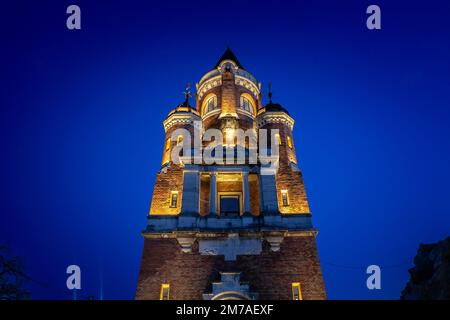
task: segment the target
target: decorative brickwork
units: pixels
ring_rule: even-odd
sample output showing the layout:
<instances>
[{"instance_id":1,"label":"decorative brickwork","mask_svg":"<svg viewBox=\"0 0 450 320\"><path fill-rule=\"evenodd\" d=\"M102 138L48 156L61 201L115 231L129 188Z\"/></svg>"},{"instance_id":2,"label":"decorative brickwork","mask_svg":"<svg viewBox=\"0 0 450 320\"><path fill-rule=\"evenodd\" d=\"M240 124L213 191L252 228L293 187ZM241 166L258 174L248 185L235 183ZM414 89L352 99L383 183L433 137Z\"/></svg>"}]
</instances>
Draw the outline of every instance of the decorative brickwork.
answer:
<instances>
[{"instance_id":1,"label":"decorative brickwork","mask_svg":"<svg viewBox=\"0 0 450 320\"><path fill-rule=\"evenodd\" d=\"M163 169L157 174L152 200L150 214L153 215L174 215L180 213L182 196L183 187L182 183L183 177L183 171L181 167L173 164ZM171 207L170 199L172 191L178 191L178 200L177 207Z\"/></svg>"},{"instance_id":2,"label":"decorative brickwork","mask_svg":"<svg viewBox=\"0 0 450 320\"><path fill-rule=\"evenodd\" d=\"M260 256L254 255L248 255L238 256L236 261L225 261L223 256L215 256L199 255L198 250L198 243L194 243L192 253L182 253L176 239L145 239L144 249L136 297L138 299L159 299L161 283L169 283L171 300L202 300L202 294L211 292L211 282L220 280L220 271L241 271L241 281L250 283L250 290L259 294L259 299L266 300L292 300L292 294L291 287L293 282L301 282L302 295L305 300L326 298L324 285L314 237L288 237L282 242L280 251L276 252L270 251L268 243L263 241L263 250Z\"/></svg>"}]
</instances>

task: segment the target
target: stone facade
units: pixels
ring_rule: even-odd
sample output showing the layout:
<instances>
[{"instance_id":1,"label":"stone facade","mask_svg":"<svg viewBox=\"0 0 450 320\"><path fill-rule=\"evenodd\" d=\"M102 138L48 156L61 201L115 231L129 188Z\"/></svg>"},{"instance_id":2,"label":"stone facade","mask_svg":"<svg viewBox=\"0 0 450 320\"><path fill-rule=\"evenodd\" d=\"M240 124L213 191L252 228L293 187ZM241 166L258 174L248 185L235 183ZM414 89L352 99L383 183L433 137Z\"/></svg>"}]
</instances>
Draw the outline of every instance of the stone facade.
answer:
<instances>
[{"instance_id":1,"label":"stone facade","mask_svg":"<svg viewBox=\"0 0 450 320\"><path fill-rule=\"evenodd\" d=\"M171 111L164 122L165 136L162 165L156 179L147 227L144 232L144 248L136 295L137 299L297 299L325 299L326 295L315 240L317 230L313 227L301 171L298 166L292 133L294 121L281 105L270 102L263 107L259 83L254 76L245 70L228 48L213 70L204 75L197 85L196 107L189 106L189 92L185 102ZM207 148L215 142L220 149L214 148L214 157L219 150L231 156L232 162L210 162L200 148ZM224 135L217 141L205 139L210 128ZM258 134L268 132L268 145L264 144ZM247 139L238 139L237 131L246 130ZM246 155L244 160L238 162L239 151ZM196 136L203 140L194 143ZM171 151L179 151L180 157L175 154ZM257 156L251 161L251 153Z\"/></svg>"}]
</instances>

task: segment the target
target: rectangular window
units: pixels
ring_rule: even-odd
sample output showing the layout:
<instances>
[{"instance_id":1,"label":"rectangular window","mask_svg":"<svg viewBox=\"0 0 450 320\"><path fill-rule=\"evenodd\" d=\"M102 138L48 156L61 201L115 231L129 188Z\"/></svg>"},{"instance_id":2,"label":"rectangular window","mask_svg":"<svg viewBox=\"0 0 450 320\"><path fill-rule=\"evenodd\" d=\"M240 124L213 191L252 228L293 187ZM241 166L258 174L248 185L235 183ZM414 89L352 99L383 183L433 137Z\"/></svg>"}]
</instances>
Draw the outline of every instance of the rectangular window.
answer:
<instances>
[{"instance_id":1,"label":"rectangular window","mask_svg":"<svg viewBox=\"0 0 450 320\"><path fill-rule=\"evenodd\" d=\"M227 196L222 196L224 195L220 196L220 211L221 215L231 217L240 215L240 201L239 196Z\"/></svg>"},{"instance_id":2,"label":"rectangular window","mask_svg":"<svg viewBox=\"0 0 450 320\"><path fill-rule=\"evenodd\" d=\"M177 207L178 199L178 191L173 191L171 192L170 207L175 208Z\"/></svg>"},{"instance_id":3,"label":"rectangular window","mask_svg":"<svg viewBox=\"0 0 450 320\"><path fill-rule=\"evenodd\" d=\"M299 282L296 282L292 283L292 290L293 300L302 300L302 296L300 283Z\"/></svg>"},{"instance_id":4,"label":"rectangular window","mask_svg":"<svg viewBox=\"0 0 450 320\"><path fill-rule=\"evenodd\" d=\"M282 202L283 206L289 206L289 202L288 191L286 190L282 190L281 192L282 198Z\"/></svg>"},{"instance_id":5,"label":"rectangular window","mask_svg":"<svg viewBox=\"0 0 450 320\"><path fill-rule=\"evenodd\" d=\"M169 296L170 286L169 284L163 284L161 285L160 300L169 300Z\"/></svg>"}]
</instances>

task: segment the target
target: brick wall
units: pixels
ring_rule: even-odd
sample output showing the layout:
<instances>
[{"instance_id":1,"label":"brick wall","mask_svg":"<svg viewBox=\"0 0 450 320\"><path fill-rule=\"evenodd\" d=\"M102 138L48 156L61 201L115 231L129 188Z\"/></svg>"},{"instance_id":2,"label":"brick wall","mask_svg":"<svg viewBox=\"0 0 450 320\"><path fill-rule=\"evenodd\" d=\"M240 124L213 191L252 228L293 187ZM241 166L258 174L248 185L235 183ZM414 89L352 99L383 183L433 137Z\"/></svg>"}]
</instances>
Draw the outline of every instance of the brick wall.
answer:
<instances>
[{"instance_id":1,"label":"brick wall","mask_svg":"<svg viewBox=\"0 0 450 320\"><path fill-rule=\"evenodd\" d=\"M277 183L278 201L279 209L282 214L287 214L310 213L309 206L304 185L302 174L300 171L293 171L289 166L280 164L277 176L276 183ZM281 190L288 190L289 206L283 206L281 192Z\"/></svg>"},{"instance_id":2,"label":"brick wall","mask_svg":"<svg viewBox=\"0 0 450 320\"><path fill-rule=\"evenodd\" d=\"M150 214L160 214L171 215L178 214L181 208L181 204L183 187L182 183L183 179L183 169L177 165L171 164L167 169L167 171L162 171L157 174L152 200ZM170 199L172 191L178 191L178 205L174 208L170 207Z\"/></svg>"},{"instance_id":3,"label":"brick wall","mask_svg":"<svg viewBox=\"0 0 450 320\"><path fill-rule=\"evenodd\" d=\"M297 163L295 152L295 146L292 137L292 133L289 127L280 123L269 123L262 127L265 129L278 129L281 139L281 143L279 146L279 153L280 157L279 166L276 179L278 202L278 206L281 213L287 214L310 213L309 206L306 194L302 173L293 169L290 163ZM283 206L281 190L288 190L289 206ZM288 147L287 139L288 135L291 139L292 143L292 148Z\"/></svg>"},{"instance_id":4,"label":"brick wall","mask_svg":"<svg viewBox=\"0 0 450 320\"><path fill-rule=\"evenodd\" d=\"M232 113L230 114L236 113L237 104L236 89L235 90L234 75L230 72L226 72L222 74L222 87L221 85L222 91L221 104L222 114Z\"/></svg>"},{"instance_id":5,"label":"brick wall","mask_svg":"<svg viewBox=\"0 0 450 320\"><path fill-rule=\"evenodd\" d=\"M175 239L145 239L144 248L136 295L136 299L159 299L161 283L170 283L170 297L174 300L202 300L202 294L211 292L211 282L220 280L219 271L241 271L241 281L249 282L251 291L259 293L259 299L292 300L291 282L301 282L303 299L325 299L326 295L314 237L308 236L306 237L290 237L283 240L280 252L271 252L268 243L263 242L263 250L261 255L248 255L238 256L236 261L225 261L223 256L207 256L198 254L198 244L194 244L193 253L183 253Z\"/></svg>"},{"instance_id":6,"label":"brick wall","mask_svg":"<svg viewBox=\"0 0 450 320\"><path fill-rule=\"evenodd\" d=\"M250 174L249 177L249 185L250 203L251 211L252 215L258 216L260 213L260 198L259 185L258 176L255 174Z\"/></svg>"}]
</instances>

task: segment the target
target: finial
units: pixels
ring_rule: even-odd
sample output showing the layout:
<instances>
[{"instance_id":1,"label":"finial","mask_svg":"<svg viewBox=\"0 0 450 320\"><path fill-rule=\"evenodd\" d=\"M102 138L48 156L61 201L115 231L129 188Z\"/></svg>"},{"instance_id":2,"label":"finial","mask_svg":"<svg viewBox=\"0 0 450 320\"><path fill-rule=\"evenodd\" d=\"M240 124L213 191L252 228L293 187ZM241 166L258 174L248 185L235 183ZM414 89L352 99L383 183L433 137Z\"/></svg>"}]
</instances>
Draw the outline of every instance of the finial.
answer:
<instances>
[{"instance_id":1,"label":"finial","mask_svg":"<svg viewBox=\"0 0 450 320\"><path fill-rule=\"evenodd\" d=\"M268 91L269 103L272 103L272 95L271 86L271 82L269 82L268 85Z\"/></svg>"},{"instance_id":2,"label":"finial","mask_svg":"<svg viewBox=\"0 0 450 320\"><path fill-rule=\"evenodd\" d=\"M185 91L182 93L185 95L185 99L184 104L185 106L189 106L189 99L191 96L190 89L191 87L189 82L188 81Z\"/></svg>"}]
</instances>

